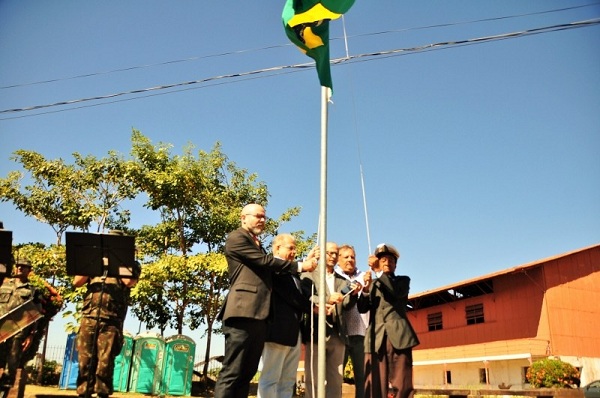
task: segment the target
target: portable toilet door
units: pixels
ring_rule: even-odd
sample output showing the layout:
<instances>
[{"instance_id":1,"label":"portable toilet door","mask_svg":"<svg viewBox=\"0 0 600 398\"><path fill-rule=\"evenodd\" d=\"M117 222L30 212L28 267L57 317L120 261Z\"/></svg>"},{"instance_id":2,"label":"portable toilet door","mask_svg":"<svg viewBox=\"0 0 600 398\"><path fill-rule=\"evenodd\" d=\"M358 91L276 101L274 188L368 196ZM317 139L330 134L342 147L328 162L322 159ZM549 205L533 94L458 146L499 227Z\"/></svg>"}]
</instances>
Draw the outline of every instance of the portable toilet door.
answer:
<instances>
[{"instance_id":1,"label":"portable toilet door","mask_svg":"<svg viewBox=\"0 0 600 398\"><path fill-rule=\"evenodd\" d=\"M192 378L194 369L195 347L194 341L189 337L182 335L175 335L166 339L166 351L163 378L163 394L177 396L191 396Z\"/></svg>"},{"instance_id":2,"label":"portable toilet door","mask_svg":"<svg viewBox=\"0 0 600 398\"><path fill-rule=\"evenodd\" d=\"M113 386L113 390L117 392L127 392L133 352L133 336L128 332L124 330L123 337L123 345L119 354L115 359L114 363Z\"/></svg>"},{"instance_id":3,"label":"portable toilet door","mask_svg":"<svg viewBox=\"0 0 600 398\"><path fill-rule=\"evenodd\" d=\"M59 381L59 389L76 389L77 385L78 369L78 354L76 346L76 333L72 333L67 336L66 348L63 361L63 365Z\"/></svg>"},{"instance_id":4,"label":"portable toilet door","mask_svg":"<svg viewBox=\"0 0 600 398\"><path fill-rule=\"evenodd\" d=\"M134 337L134 346L132 362L132 367L129 385L129 392L133 392L149 394L158 394L160 390L165 348L165 340L157 333L147 332Z\"/></svg>"}]
</instances>

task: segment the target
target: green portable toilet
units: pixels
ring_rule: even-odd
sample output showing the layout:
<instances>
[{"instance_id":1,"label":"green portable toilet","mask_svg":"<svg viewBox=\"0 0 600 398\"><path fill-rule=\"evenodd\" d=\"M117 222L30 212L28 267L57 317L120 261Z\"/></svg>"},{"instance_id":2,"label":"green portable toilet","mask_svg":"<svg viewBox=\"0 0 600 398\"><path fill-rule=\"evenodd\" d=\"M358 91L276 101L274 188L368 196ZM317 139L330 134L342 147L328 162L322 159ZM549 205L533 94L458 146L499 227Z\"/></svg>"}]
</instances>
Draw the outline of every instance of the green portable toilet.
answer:
<instances>
[{"instance_id":1,"label":"green portable toilet","mask_svg":"<svg viewBox=\"0 0 600 398\"><path fill-rule=\"evenodd\" d=\"M133 392L156 395L160 392L160 388L164 358L165 344L165 340L157 333L147 332L134 337L134 344L131 373L129 385L129 392Z\"/></svg>"},{"instance_id":2,"label":"green portable toilet","mask_svg":"<svg viewBox=\"0 0 600 398\"><path fill-rule=\"evenodd\" d=\"M163 375L163 386L162 390L163 394L177 396L191 396L192 377L194 368L195 348L195 343L191 338L183 335L175 335L166 339L166 351Z\"/></svg>"},{"instance_id":3,"label":"green portable toilet","mask_svg":"<svg viewBox=\"0 0 600 398\"><path fill-rule=\"evenodd\" d=\"M123 332L123 345L120 353L115 359L114 363L113 386L114 391L119 392L125 392L127 391L133 352L133 335L126 331Z\"/></svg>"}]
</instances>

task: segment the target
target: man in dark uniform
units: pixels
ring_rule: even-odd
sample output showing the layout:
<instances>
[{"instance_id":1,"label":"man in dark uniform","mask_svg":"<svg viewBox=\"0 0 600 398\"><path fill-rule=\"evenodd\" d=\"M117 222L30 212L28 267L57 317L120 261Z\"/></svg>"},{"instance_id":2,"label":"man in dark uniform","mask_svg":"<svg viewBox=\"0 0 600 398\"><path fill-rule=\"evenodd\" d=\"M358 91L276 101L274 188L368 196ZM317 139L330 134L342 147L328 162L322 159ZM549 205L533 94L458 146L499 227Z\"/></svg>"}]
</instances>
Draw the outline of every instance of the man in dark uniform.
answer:
<instances>
[{"instance_id":1,"label":"man in dark uniform","mask_svg":"<svg viewBox=\"0 0 600 398\"><path fill-rule=\"evenodd\" d=\"M113 393L113 384L114 360L121 350L123 343L123 324L127 310L130 290L137 282L138 272L134 272L134 276L130 278L108 277L104 276L92 277L78 275L74 277L74 287L80 287L87 283L87 290L84 298L81 321L76 342L79 358L79 372L77 380L77 392L80 397L88 397L95 393L98 398L105 398Z\"/></svg>"}]
</instances>

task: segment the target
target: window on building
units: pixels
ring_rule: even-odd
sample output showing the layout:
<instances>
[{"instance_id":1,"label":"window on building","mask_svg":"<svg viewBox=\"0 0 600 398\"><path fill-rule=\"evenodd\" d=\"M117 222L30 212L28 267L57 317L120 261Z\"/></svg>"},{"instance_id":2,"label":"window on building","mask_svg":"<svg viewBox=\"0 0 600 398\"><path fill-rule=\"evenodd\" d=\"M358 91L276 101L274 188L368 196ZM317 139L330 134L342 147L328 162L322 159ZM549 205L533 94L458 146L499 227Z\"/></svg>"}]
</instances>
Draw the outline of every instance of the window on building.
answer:
<instances>
[{"instance_id":1,"label":"window on building","mask_svg":"<svg viewBox=\"0 0 600 398\"><path fill-rule=\"evenodd\" d=\"M428 325L428 330L430 331L441 330L443 327L442 318L442 314L441 312L437 312L435 313L429 314L427 315Z\"/></svg>"},{"instance_id":2,"label":"window on building","mask_svg":"<svg viewBox=\"0 0 600 398\"><path fill-rule=\"evenodd\" d=\"M466 317L467 325L478 324L484 322L484 313L483 304L481 303L479 304L471 305L466 307Z\"/></svg>"},{"instance_id":3,"label":"window on building","mask_svg":"<svg viewBox=\"0 0 600 398\"><path fill-rule=\"evenodd\" d=\"M485 368L480 368L479 371L479 382L482 384L487 384L487 372Z\"/></svg>"},{"instance_id":4,"label":"window on building","mask_svg":"<svg viewBox=\"0 0 600 398\"><path fill-rule=\"evenodd\" d=\"M451 371L447 370L446 372L445 370L445 384L452 384L452 378Z\"/></svg>"}]
</instances>

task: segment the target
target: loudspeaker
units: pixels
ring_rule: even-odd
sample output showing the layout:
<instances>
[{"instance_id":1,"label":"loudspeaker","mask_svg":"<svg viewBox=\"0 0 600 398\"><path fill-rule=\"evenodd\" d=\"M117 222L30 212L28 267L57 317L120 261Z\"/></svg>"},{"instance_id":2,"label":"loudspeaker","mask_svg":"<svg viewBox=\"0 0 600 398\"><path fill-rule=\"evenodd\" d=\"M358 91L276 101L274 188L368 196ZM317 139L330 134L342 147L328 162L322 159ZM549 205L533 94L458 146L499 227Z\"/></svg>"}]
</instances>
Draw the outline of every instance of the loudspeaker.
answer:
<instances>
[{"instance_id":1,"label":"loudspeaker","mask_svg":"<svg viewBox=\"0 0 600 398\"><path fill-rule=\"evenodd\" d=\"M13 263L12 248L12 231L0 230L0 278L10 274L12 270Z\"/></svg>"}]
</instances>

